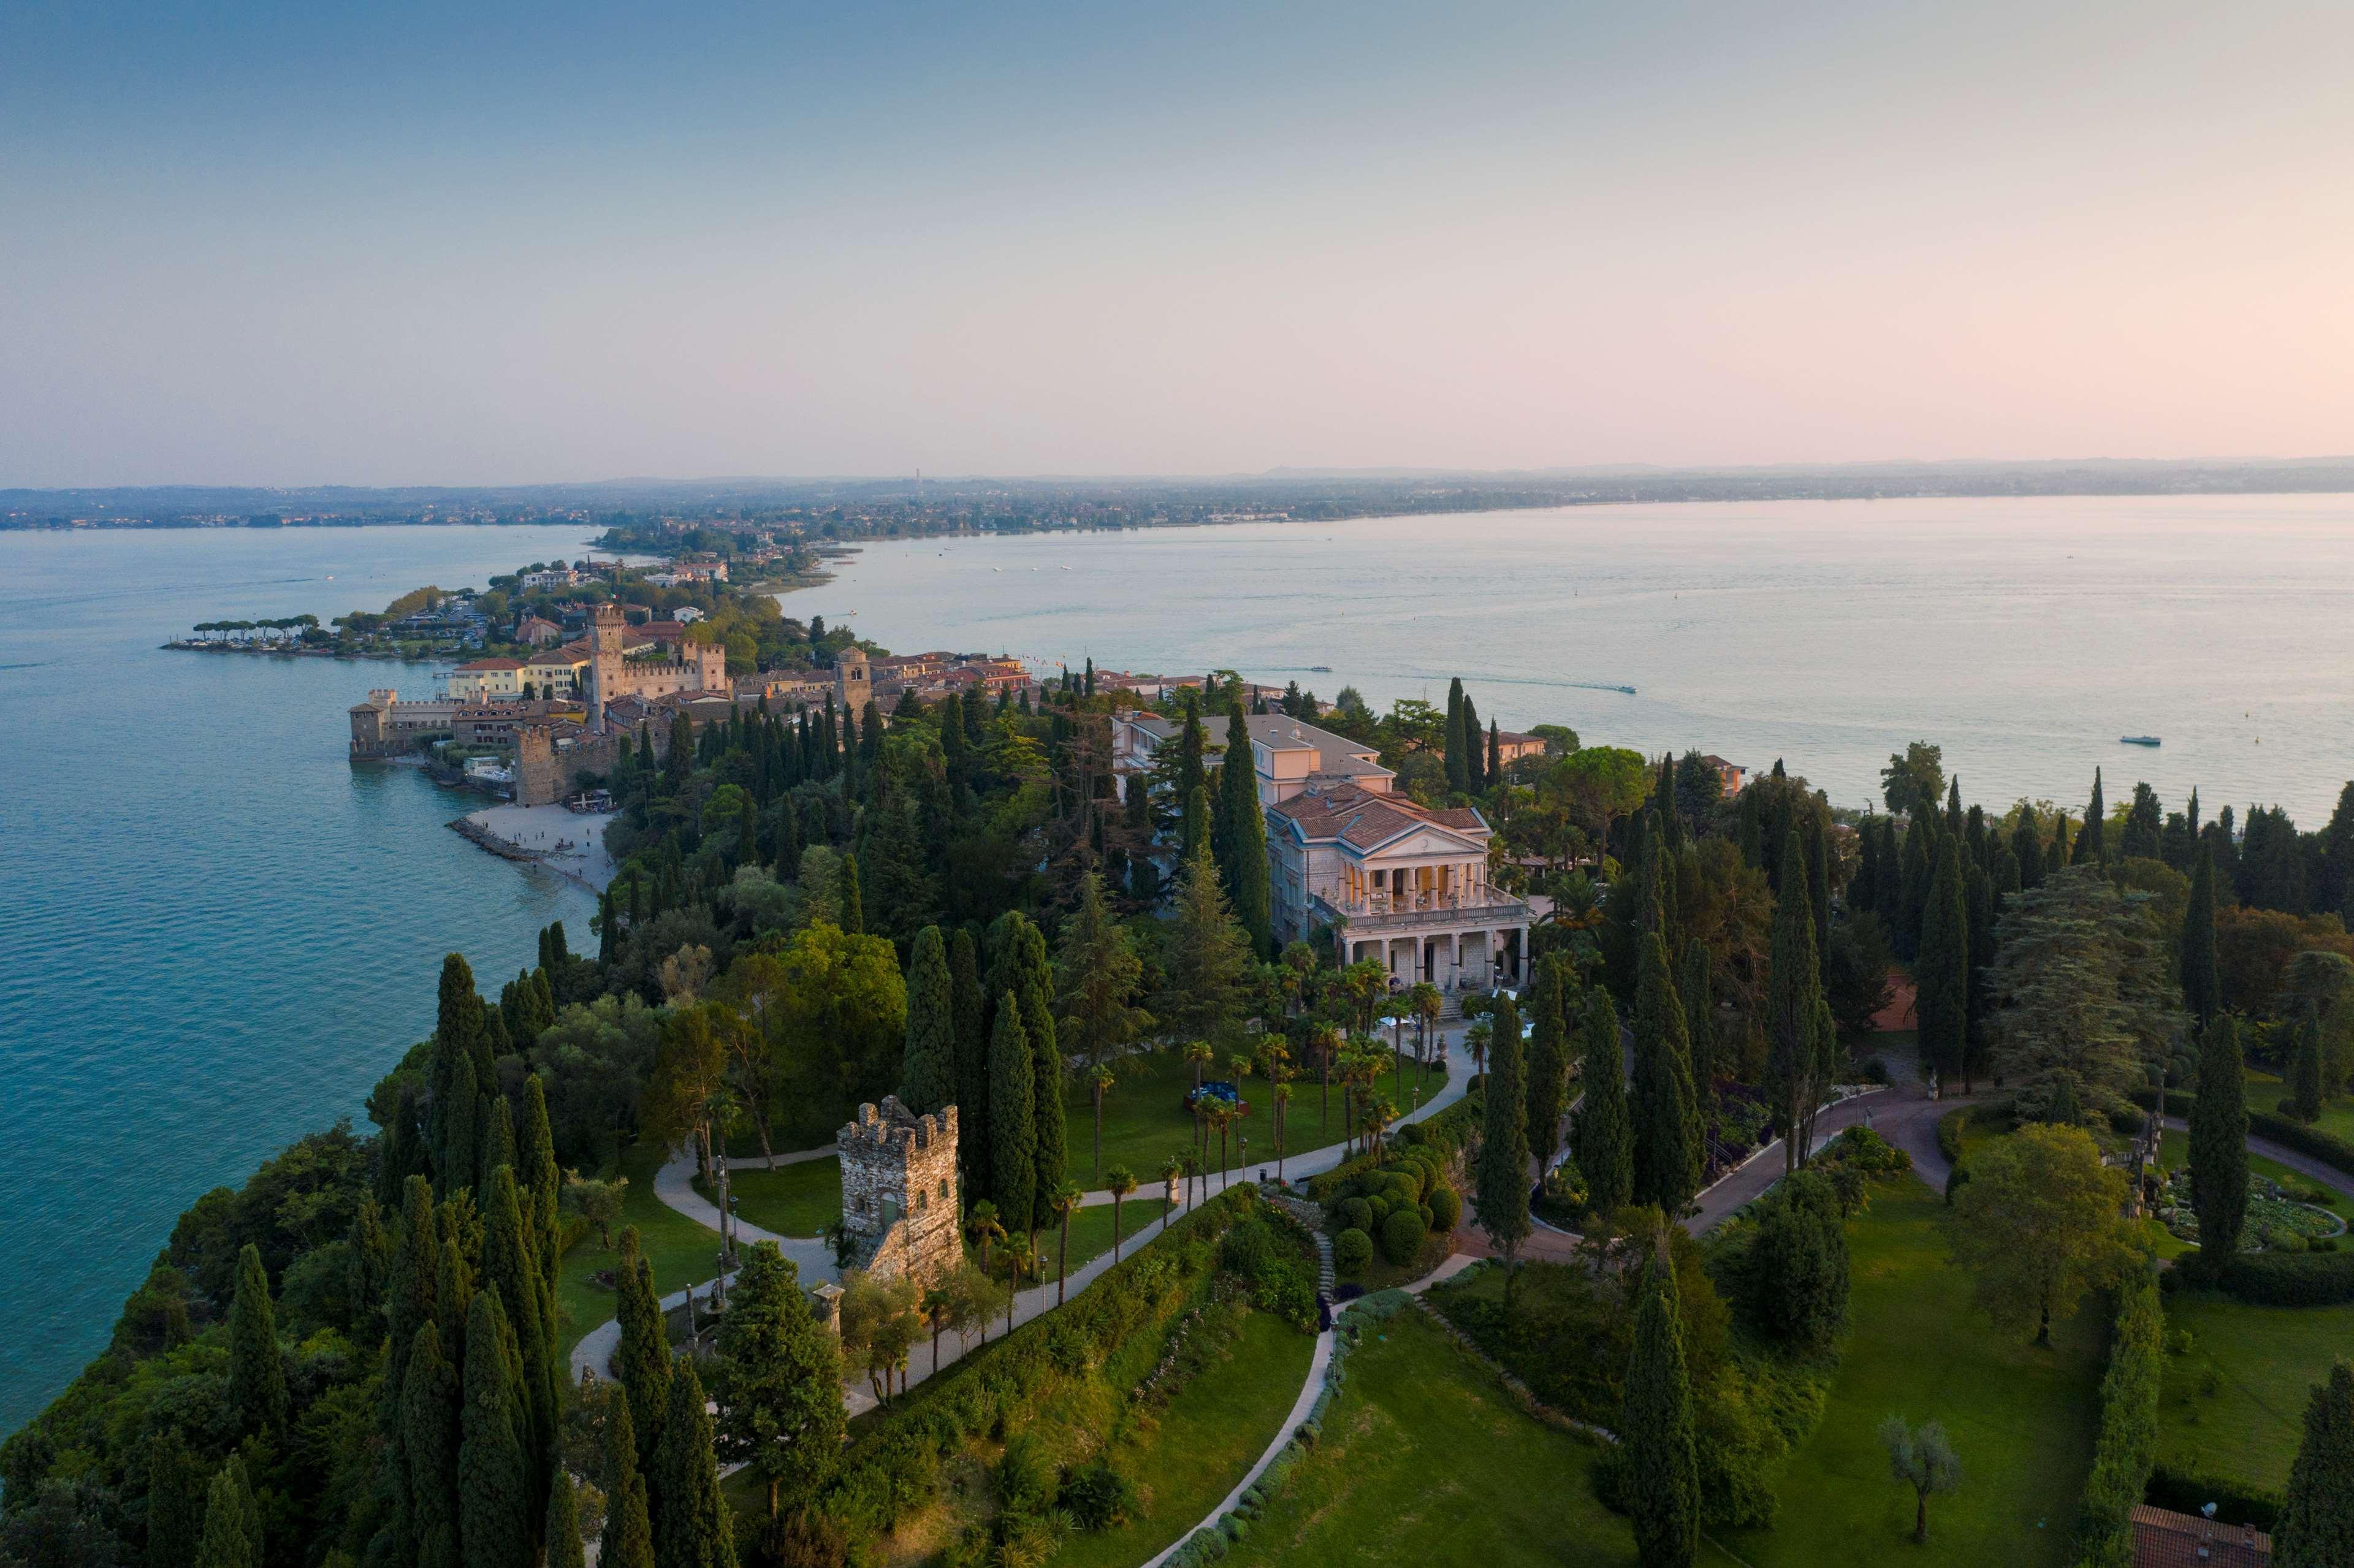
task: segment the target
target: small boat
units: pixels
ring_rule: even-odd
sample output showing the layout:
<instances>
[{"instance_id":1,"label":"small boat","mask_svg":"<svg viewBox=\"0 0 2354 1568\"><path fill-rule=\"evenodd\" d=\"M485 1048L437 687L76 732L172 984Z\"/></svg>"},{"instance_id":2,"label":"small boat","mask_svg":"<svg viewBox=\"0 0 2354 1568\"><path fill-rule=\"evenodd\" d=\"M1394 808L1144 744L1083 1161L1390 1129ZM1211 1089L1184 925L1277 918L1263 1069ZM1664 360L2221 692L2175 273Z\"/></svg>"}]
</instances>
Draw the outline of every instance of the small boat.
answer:
<instances>
[{"instance_id":1,"label":"small boat","mask_svg":"<svg viewBox=\"0 0 2354 1568\"><path fill-rule=\"evenodd\" d=\"M1332 673L1331 667L1320 665L1310 667L1310 672L1316 673Z\"/></svg>"},{"instance_id":2,"label":"small boat","mask_svg":"<svg viewBox=\"0 0 2354 1568\"><path fill-rule=\"evenodd\" d=\"M2119 744L2156 747L2162 744L2160 737L2150 736L2124 736L2120 737Z\"/></svg>"}]
</instances>

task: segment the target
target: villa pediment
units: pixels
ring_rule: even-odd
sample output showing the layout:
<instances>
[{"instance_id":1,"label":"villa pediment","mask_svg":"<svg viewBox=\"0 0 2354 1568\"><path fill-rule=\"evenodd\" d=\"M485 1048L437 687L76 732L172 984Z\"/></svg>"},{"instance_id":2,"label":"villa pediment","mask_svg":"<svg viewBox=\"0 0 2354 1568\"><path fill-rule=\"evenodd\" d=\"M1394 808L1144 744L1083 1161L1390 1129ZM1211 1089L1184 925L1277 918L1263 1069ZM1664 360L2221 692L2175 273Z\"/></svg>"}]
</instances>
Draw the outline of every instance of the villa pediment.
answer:
<instances>
[{"instance_id":1,"label":"villa pediment","mask_svg":"<svg viewBox=\"0 0 2354 1568\"><path fill-rule=\"evenodd\" d=\"M1420 826L1362 852L1363 860L1409 859L1428 856L1459 858L1468 855L1485 857L1485 845L1471 838L1432 826Z\"/></svg>"}]
</instances>

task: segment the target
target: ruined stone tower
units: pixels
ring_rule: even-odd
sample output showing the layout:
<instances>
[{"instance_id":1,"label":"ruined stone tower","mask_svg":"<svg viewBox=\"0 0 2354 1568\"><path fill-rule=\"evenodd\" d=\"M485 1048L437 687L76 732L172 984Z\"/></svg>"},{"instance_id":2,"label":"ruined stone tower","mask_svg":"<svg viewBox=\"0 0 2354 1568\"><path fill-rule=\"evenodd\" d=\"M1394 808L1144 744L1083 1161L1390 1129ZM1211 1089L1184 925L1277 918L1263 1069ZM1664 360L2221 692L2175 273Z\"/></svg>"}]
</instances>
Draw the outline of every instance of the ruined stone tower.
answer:
<instances>
[{"instance_id":1,"label":"ruined stone tower","mask_svg":"<svg viewBox=\"0 0 2354 1568\"><path fill-rule=\"evenodd\" d=\"M880 1105L862 1104L855 1120L841 1128L836 1139L840 1158L844 1226L853 1243L852 1263L881 1279L908 1277L920 1287L929 1287L954 1270L962 1258L957 1183L957 1111L953 1106L919 1118L907 1111L893 1095Z\"/></svg>"}]
</instances>

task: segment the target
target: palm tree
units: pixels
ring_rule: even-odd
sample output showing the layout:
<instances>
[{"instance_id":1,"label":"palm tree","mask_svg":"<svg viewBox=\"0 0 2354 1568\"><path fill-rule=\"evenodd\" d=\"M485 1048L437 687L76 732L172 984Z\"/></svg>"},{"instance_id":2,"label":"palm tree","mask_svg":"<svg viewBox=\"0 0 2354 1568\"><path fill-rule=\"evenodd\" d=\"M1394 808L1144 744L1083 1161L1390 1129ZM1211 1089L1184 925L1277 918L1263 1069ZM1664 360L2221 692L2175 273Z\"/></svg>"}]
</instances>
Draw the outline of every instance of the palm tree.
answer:
<instances>
[{"instance_id":1,"label":"palm tree","mask_svg":"<svg viewBox=\"0 0 2354 1568\"><path fill-rule=\"evenodd\" d=\"M939 1371L939 1341L941 1332L949 1323L954 1308L954 1292L949 1280L945 1280L926 1293L922 1298L919 1310L931 1331L934 1352L933 1374L936 1378Z\"/></svg>"},{"instance_id":2,"label":"palm tree","mask_svg":"<svg viewBox=\"0 0 2354 1568\"><path fill-rule=\"evenodd\" d=\"M1426 1081L1431 1054L1429 1050L1430 1035L1443 1012L1444 999L1438 988L1429 981L1419 981L1408 990L1406 995L1413 1008L1417 1025L1417 1054Z\"/></svg>"},{"instance_id":3,"label":"palm tree","mask_svg":"<svg viewBox=\"0 0 2354 1568\"><path fill-rule=\"evenodd\" d=\"M1020 1280L1036 1271L1037 1253L1033 1237L1014 1234L1007 1239L1002 1251L1009 1277L1007 1307L1007 1328L1009 1334L1013 1328L1015 1299L1018 1296Z\"/></svg>"},{"instance_id":4,"label":"palm tree","mask_svg":"<svg viewBox=\"0 0 2354 1568\"><path fill-rule=\"evenodd\" d=\"M1318 1054L1322 1085L1322 1128L1329 1133L1330 1096L1333 1058L1341 1039L1340 1031L1330 1022L1320 1022L1310 1031L1310 1043Z\"/></svg>"},{"instance_id":5,"label":"palm tree","mask_svg":"<svg viewBox=\"0 0 2354 1568\"><path fill-rule=\"evenodd\" d=\"M1182 1046L1182 1058L1193 1066L1193 1086L1197 1095L1202 1086L1204 1070L1214 1058L1214 1048L1207 1041L1195 1041Z\"/></svg>"},{"instance_id":6,"label":"palm tree","mask_svg":"<svg viewBox=\"0 0 2354 1568\"><path fill-rule=\"evenodd\" d=\"M1188 1149L1182 1155L1183 1171L1186 1182L1187 1204L1189 1211L1193 1202L1195 1180L1202 1174L1204 1162L1199 1150Z\"/></svg>"},{"instance_id":7,"label":"palm tree","mask_svg":"<svg viewBox=\"0 0 2354 1568\"><path fill-rule=\"evenodd\" d=\"M990 1200L981 1200L972 1204L968 1216L967 1226L981 1248L981 1266L985 1273L990 1269L991 1241L1005 1239L1008 1234L999 1218L996 1207Z\"/></svg>"},{"instance_id":8,"label":"palm tree","mask_svg":"<svg viewBox=\"0 0 2354 1568\"><path fill-rule=\"evenodd\" d=\"M1378 1157L1383 1151L1383 1135L1386 1128L1396 1120L1397 1112L1395 1105L1384 1097L1370 1096L1363 1114L1363 1123L1368 1137L1370 1152Z\"/></svg>"},{"instance_id":9,"label":"palm tree","mask_svg":"<svg viewBox=\"0 0 2354 1568\"><path fill-rule=\"evenodd\" d=\"M1283 1180L1285 1123L1292 1075L1278 1067L1269 1074L1271 1081L1273 1129L1278 1158L1278 1181Z\"/></svg>"},{"instance_id":10,"label":"palm tree","mask_svg":"<svg viewBox=\"0 0 2354 1568\"><path fill-rule=\"evenodd\" d=\"M1060 1228L1058 1254L1057 1308L1064 1304L1067 1276L1068 1233L1071 1214L1081 1206L1084 1196L1082 1190L1066 1180L1049 1195L1049 1205L1058 1218Z\"/></svg>"},{"instance_id":11,"label":"palm tree","mask_svg":"<svg viewBox=\"0 0 2354 1568\"><path fill-rule=\"evenodd\" d=\"M1465 1044L1474 1056L1475 1073L1484 1075L1484 1058L1492 1036L1492 1025L1489 1019L1482 1017L1471 1022L1466 1032Z\"/></svg>"},{"instance_id":12,"label":"palm tree","mask_svg":"<svg viewBox=\"0 0 2354 1568\"><path fill-rule=\"evenodd\" d=\"M1185 1174L1183 1150L1172 1152L1163 1161L1160 1173L1165 1186L1174 1186Z\"/></svg>"},{"instance_id":13,"label":"palm tree","mask_svg":"<svg viewBox=\"0 0 2354 1568\"><path fill-rule=\"evenodd\" d=\"M1100 1160L1104 1100L1116 1080L1109 1067L1098 1065L1093 1072L1090 1079L1093 1095L1094 1124L1094 1173L1100 1177L1101 1171Z\"/></svg>"},{"instance_id":14,"label":"palm tree","mask_svg":"<svg viewBox=\"0 0 2354 1568\"><path fill-rule=\"evenodd\" d=\"M1227 1146L1228 1130L1236 1112L1231 1103L1221 1100L1214 1104L1209 1113L1209 1122L1218 1132L1220 1142L1220 1191L1225 1189L1227 1172Z\"/></svg>"},{"instance_id":15,"label":"palm tree","mask_svg":"<svg viewBox=\"0 0 2354 1568\"><path fill-rule=\"evenodd\" d=\"M1114 1252L1115 1263L1119 1262L1122 1231L1121 1223L1122 1205L1126 1197L1135 1192L1138 1185L1135 1176L1126 1165L1114 1165L1104 1176L1112 1197L1115 1217L1115 1240Z\"/></svg>"}]
</instances>

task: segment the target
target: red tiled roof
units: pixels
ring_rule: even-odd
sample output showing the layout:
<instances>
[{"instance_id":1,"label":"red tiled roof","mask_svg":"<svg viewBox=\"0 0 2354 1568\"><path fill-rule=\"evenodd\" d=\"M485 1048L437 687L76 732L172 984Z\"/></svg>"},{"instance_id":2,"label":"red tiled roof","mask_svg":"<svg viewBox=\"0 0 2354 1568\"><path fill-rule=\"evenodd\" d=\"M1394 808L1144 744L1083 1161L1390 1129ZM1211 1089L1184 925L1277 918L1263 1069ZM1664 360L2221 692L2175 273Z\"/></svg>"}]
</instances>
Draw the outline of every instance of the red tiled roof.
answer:
<instances>
[{"instance_id":1,"label":"red tiled roof","mask_svg":"<svg viewBox=\"0 0 2354 1568\"><path fill-rule=\"evenodd\" d=\"M512 659L499 658L486 658L461 664L457 668L461 672L478 672L517 671L523 668L522 662Z\"/></svg>"},{"instance_id":2,"label":"red tiled roof","mask_svg":"<svg viewBox=\"0 0 2354 1568\"><path fill-rule=\"evenodd\" d=\"M2271 1537L2250 1527L2223 1525L2198 1517L2143 1504L2131 1510L2135 1568L2264 1568L2271 1561Z\"/></svg>"},{"instance_id":3,"label":"red tiled roof","mask_svg":"<svg viewBox=\"0 0 2354 1568\"><path fill-rule=\"evenodd\" d=\"M1358 848L1373 847L1418 825L1435 825L1459 832L1480 832L1487 827L1476 810L1469 808L1434 809L1421 807L1405 796L1376 795L1352 784L1317 793L1307 793L1266 808L1267 814L1288 821L1307 839L1336 839Z\"/></svg>"}]
</instances>

